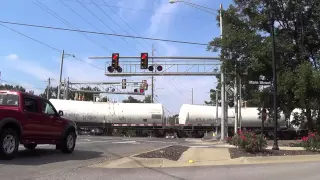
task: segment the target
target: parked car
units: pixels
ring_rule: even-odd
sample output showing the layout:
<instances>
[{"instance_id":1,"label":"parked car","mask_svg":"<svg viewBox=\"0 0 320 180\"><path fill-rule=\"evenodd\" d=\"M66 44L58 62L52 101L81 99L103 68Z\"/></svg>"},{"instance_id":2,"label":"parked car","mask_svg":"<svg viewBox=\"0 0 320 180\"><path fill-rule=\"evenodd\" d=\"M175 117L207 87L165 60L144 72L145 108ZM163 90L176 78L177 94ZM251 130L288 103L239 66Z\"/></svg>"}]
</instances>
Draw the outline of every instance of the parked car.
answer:
<instances>
[{"instance_id":1,"label":"parked car","mask_svg":"<svg viewBox=\"0 0 320 180\"><path fill-rule=\"evenodd\" d=\"M18 151L19 144L23 144L26 149L35 149L38 144L51 144L56 145L56 149L60 150L64 153L73 153L76 144L77 134L77 130L76 125L73 121L63 118L63 111L58 112L52 104L47 99L31 94L18 91L14 91L0 90L0 158L9 160L14 158Z\"/></svg>"}]
</instances>

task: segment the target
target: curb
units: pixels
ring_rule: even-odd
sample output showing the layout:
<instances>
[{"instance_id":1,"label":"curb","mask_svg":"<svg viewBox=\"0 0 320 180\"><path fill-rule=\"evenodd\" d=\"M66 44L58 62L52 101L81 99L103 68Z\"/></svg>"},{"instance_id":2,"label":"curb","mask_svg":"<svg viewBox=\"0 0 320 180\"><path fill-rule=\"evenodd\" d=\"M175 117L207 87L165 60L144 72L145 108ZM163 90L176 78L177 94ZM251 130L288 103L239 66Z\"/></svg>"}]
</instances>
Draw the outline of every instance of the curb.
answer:
<instances>
[{"instance_id":1,"label":"curb","mask_svg":"<svg viewBox=\"0 0 320 180\"><path fill-rule=\"evenodd\" d=\"M159 158L137 158L129 159L128 157L120 159L112 164L111 163L104 165L94 165L90 167L97 168L163 168L182 167L186 167L209 166L214 166L235 165L239 165L262 164L269 164L286 163L290 163L309 162L320 161L320 155L298 155L296 156L283 156L261 157L242 157L234 159L224 159L213 161L195 161L191 163L179 161L173 161L165 159Z\"/></svg>"}]
</instances>

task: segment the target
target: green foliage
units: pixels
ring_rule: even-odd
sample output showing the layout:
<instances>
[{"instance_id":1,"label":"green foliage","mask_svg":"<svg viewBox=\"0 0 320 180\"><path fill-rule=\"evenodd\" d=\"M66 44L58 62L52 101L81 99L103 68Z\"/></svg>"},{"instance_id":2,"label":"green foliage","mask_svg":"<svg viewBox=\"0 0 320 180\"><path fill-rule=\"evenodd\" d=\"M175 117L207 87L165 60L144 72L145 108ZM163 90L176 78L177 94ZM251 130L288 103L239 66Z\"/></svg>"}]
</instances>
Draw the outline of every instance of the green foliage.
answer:
<instances>
[{"instance_id":1,"label":"green foliage","mask_svg":"<svg viewBox=\"0 0 320 180\"><path fill-rule=\"evenodd\" d=\"M123 103L151 103L151 97L152 99L151 95L147 95L143 101L133 98L135 97L129 96L128 99L124 100L123 99Z\"/></svg>"},{"instance_id":2,"label":"green foliage","mask_svg":"<svg viewBox=\"0 0 320 180\"><path fill-rule=\"evenodd\" d=\"M264 136L264 135L259 134L257 135L253 132L241 132L240 130L240 132L228 140L229 143L233 145L242 150L253 153L260 152L267 147L267 142L265 137Z\"/></svg>"},{"instance_id":3,"label":"green foliage","mask_svg":"<svg viewBox=\"0 0 320 180\"><path fill-rule=\"evenodd\" d=\"M268 81L272 81L272 59L270 29L271 31L270 18L271 11L274 16L277 26L275 26L275 37L276 51L275 57L277 66L278 92L277 90L279 110L283 111L287 119L294 108L303 108L303 114L306 118L307 124L309 129L320 128L320 91L320 60L320 23L319 19L320 15L320 2L316 1L305 0L293 1L289 0L275 1L269 6L269 0L234 0L234 5L230 5L227 9L222 12L223 16L223 38L214 38L209 44L207 50L215 52L221 51L223 62L222 70L227 74L226 80L227 84L233 83L233 74L237 73L241 75L243 85L242 94L244 100L248 101L248 106L256 106L268 108L272 112L272 108L273 100L271 91L268 87L260 88L256 85L249 85L249 81L257 81L259 77L263 77ZM235 63L237 60L242 62L236 70Z\"/></svg>"},{"instance_id":4,"label":"green foliage","mask_svg":"<svg viewBox=\"0 0 320 180\"><path fill-rule=\"evenodd\" d=\"M15 90L23 92L26 92L26 89L23 87L18 85L14 86L13 85L3 84L5 85L0 85L0 90Z\"/></svg>"}]
</instances>

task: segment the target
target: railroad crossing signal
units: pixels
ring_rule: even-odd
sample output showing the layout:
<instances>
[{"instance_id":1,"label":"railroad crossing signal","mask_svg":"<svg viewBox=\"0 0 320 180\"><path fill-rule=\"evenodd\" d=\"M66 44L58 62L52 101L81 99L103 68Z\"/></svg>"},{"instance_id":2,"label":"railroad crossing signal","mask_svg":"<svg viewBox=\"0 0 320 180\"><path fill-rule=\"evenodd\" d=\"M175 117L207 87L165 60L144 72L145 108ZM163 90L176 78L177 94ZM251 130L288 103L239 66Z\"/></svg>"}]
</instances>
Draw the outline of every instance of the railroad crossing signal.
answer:
<instances>
[{"instance_id":1,"label":"railroad crossing signal","mask_svg":"<svg viewBox=\"0 0 320 180\"><path fill-rule=\"evenodd\" d=\"M148 69L148 53L141 53L141 64L140 69Z\"/></svg>"},{"instance_id":2,"label":"railroad crossing signal","mask_svg":"<svg viewBox=\"0 0 320 180\"><path fill-rule=\"evenodd\" d=\"M147 80L142 80L141 89L148 90L148 87Z\"/></svg>"},{"instance_id":3,"label":"railroad crossing signal","mask_svg":"<svg viewBox=\"0 0 320 180\"><path fill-rule=\"evenodd\" d=\"M114 69L118 69L119 65L119 53L112 53L112 66Z\"/></svg>"},{"instance_id":4,"label":"railroad crossing signal","mask_svg":"<svg viewBox=\"0 0 320 180\"><path fill-rule=\"evenodd\" d=\"M122 89L126 89L126 79L122 79Z\"/></svg>"}]
</instances>

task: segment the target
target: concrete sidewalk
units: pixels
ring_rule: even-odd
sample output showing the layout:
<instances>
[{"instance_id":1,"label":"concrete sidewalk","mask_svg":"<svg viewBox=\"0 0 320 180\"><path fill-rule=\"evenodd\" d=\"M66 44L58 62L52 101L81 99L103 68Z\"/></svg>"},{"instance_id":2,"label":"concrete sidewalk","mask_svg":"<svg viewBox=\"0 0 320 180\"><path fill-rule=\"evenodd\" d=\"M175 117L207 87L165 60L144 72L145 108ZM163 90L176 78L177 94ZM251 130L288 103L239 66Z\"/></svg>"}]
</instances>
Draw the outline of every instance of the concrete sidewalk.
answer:
<instances>
[{"instance_id":1,"label":"concrete sidewalk","mask_svg":"<svg viewBox=\"0 0 320 180\"><path fill-rule=\"evenodd\" d=\"M279 156L257 157L244 157L233 159L231 159L230 154L228 148L190 148L184 152L178 161L174 161L161 158L147 158L127 157L114 161L108 163L102 163L91 166L91 167L106 168L144 168L167 167L176 167L199 166L225 165L246 164L257 164L276 163L297 162L320 161L320 155L310 155L288 156ZM280 149L285 149L284 147L280 147Z\"/></svg>"}]
</instances>

